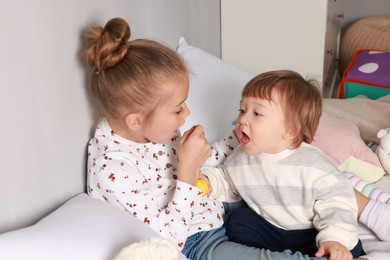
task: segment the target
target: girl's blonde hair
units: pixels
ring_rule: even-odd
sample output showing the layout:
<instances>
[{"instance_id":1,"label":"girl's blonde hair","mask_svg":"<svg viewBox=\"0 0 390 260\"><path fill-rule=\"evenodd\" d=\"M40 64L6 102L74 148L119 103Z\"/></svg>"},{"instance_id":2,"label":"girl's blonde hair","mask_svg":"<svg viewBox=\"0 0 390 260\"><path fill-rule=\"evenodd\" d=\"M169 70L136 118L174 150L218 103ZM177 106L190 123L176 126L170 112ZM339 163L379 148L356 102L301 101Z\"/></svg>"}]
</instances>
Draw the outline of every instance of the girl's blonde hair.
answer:
<instances>
[{"instance_id":1,"label":"girl's blonde hair","mask_svg":"<svg viewBox=\"0 0 390 260\"><path fill-rule=\"evenodd\" d=\"M275 95L279 98L285 119L285 125L286 129L290 129L295 137L293 140L292 148L296 148L303 142L311 143L318 127L322 111L322 97L319 88L314 80L306 80L299 74L293 71L285 70L273 71L263 73L250 80L245 86L242 93L242 97L253 97L267 100L271 102L274 101Z\"/></svg>"},{"instance_id":2,"label":"girl's blonde hair","mask_svg":"<svg viewBox=\"0 0 390 260\"><path fill-rule=\"evenodd\" d=\"M130 41L131 32L128 24L123 18L113 18L103 27L94 27L89 29L85 36L88 46L86 58L91 70L90 91L92 95L100 105L104 116L117 118L125 113L132 112L142 113L148 115L157 105L161 92L161 85L167 82L178 80L183 77L187 77L187 69L183 61L175 51L155 41L143 39L134 40Z\"/></svg>"}]
</instances>

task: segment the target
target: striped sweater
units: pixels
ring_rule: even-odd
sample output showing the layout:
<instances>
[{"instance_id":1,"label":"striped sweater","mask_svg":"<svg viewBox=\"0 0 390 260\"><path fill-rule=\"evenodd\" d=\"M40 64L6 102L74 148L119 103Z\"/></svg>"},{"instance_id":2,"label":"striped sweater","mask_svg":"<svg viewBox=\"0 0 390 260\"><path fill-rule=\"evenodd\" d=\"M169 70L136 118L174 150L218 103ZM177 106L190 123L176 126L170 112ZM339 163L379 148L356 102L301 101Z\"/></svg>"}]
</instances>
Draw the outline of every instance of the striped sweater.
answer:
<instances>
[{"instance_id":1,"label":"striped sweater","mask_svg":"<svg viewBox=\"0 0 390 260\"><path fill-rule=\"evenodd\" d=\"M358 209L351 182L335 167L331 164L319 150L309 144L303 143L300 147L294 150L286 150L276 154L246 155L239 146L234 153L227 158L223 165L218 167L204 166L201 171L210 179L212 190L212 196L224 201L234 201L242 198L248 205L252 209L274 225L287 230L316 228L319 232L316 238L317 245L330 240L339 242L351 250L358 243L357 213Z\"/></svg>"}]
</instances>

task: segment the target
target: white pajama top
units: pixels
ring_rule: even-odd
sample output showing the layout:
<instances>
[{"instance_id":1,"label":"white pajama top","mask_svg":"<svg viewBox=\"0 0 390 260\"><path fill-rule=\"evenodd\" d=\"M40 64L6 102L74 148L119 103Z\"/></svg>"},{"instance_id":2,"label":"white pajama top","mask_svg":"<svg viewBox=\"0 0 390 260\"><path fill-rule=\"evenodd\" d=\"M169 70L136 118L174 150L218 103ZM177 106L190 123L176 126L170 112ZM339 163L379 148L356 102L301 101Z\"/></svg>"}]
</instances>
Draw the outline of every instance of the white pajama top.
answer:
<instances>
[{"instance_id":1,"label":"white pajama top","mask_svg":"<svg viewBox=\"0 0 390 260\"><path fill-rule=\"evenodd\" d=\"M188 236L201 231L206 231L220 227L223 223L223 204L210 196L201 197L202 191L194 186L177 180L178 156L178 146L179 136L174 137L169 144L143 143L136 143L123 138L113 132L105 118L99 124L93 137L88 144L88 173L87 190L92 197L111 203L129 212L162 236L172 241L181 251ZM212 156L208 159L207 163L216 166L226 158L239 143L232 133L213 146Z\"/></svg>"}]
</instances>

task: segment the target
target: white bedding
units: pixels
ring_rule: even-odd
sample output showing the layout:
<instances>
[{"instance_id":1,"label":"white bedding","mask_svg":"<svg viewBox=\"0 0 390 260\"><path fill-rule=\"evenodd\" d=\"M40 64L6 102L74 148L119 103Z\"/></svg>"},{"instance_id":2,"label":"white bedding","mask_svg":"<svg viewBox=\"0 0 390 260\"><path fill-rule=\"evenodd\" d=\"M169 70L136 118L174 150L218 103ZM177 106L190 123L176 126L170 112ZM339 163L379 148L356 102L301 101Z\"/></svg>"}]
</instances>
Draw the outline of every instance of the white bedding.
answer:
<instances>
[{"instance_id":1,"label":"white bedding","mask_svg":"<svg viewBox=\"0 0 390 260\"><path fill-rule=\"evenodd\" d=\"M0 235L0 259L9 260L82 260L90 259L97 260L113 259L123 247L127 246L131 243L145 239L156 235L155 232L131 215L116 207L104 202L99 201L90 197L87 194L83 193L72 198L52 213L41 220L36 224L26 228L6 233Z\"/></svg>"},{"instance_id":2,"label":"white bedding","mask_svg":"<svg viewBox=\"0 0 390 260\"><path fill-rule=\"evenodd\" d=\"M78 195L71 199L51 214L32 226L0 235L0 259L15 260L53 260L83 260L87 259L102 260L114 259L121 249L135 242L155 236L155 232L126 212L107 203L95 200L84 193ZM390 242L380 242L371 231L360 225L359 234L368 258L375 260L390 260ZM386 176L386 181L390 181L390 177Z\"/></svg>"},{"instance_id":3,"label":"white bedding","mask_svg":"<svg viewBox=\"0 0 390 260\"><path fill-rule=\"evenodd\" d=\"M47 259L66 260L91 259L96 260L113 259L123 247L127 246L131 243L157 235L152 230L129 214L109 204L92 199L83 193L76 196L33 226L0 235L0 259L14 260L29 259L36 259L43 260ZM223 136L227 128L231 127L231 121L235 118L239 96L241 89L251 76L244 72L197 48L190 46L182 38L178 51L183 56L191 71L190 86L191 86L188 104L192 112L184 127L188 128L196 123L204 124L206 135L213 141ZM361 226L360 235L363 245L369 259L380 260L390 259L390 242L381 242L367 229ZM381 179L377 185L390 193L390 176L387 175ZM206 100L210 103L223 94L224 95L212 109L208 106L199 106Z\"/></svg>"}]
</instances>

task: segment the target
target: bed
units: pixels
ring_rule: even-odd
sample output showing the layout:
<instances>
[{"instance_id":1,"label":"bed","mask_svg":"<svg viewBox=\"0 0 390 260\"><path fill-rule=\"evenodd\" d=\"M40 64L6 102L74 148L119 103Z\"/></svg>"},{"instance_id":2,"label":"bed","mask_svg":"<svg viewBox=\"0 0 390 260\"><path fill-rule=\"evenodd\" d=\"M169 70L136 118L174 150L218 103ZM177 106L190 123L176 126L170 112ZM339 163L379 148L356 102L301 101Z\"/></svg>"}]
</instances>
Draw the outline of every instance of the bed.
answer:
<instances>
[{"instance_id":1,"label":"bed","mask_svg":"<svg viewBox=\"0 0 390 260\"><path fill-rule=\"evenodd\" d=\"M121 249L133 243L157 236L154 232L127 213L106 203L91 198L85 193L80 193L40 220L36 224L23 228L0 234L0 259L65 259L92 259L97 260L114 259ZM187 104L191 110L191 115L183 126L183 130L199 123L205 127L206 135L211 142L220 139L231 126L236 115L242 87L252 76L242 71L212 55L200 49L188 44L184 38L180 38L177 51L184 59L190 69L190 92ZM353 155L374 164L378 163L376 156L365 144L356 131L356 125L344 122L340 128L340 119L329 114L326 120L321 121L317 142L317 146L323 146L327 153L334 155L333 161L343 160L342 156ZM390 242L380 242L375 235L361 225L359 229L361 239L368 258L378 260L390 259ZM386 174L378 177L377 185L390 193L390 176ZM336 156L332 151L339 150L340 145L344 146L343 152ZM216 103L214 98L224 96ZM340 144L340 135L346 139Z\"/></svg>"}]
</instances>

